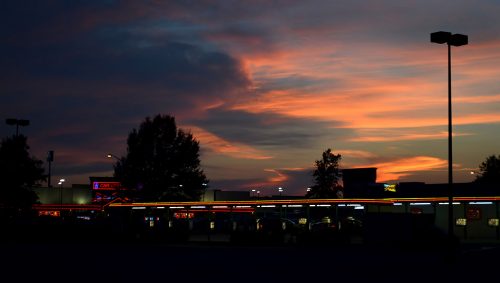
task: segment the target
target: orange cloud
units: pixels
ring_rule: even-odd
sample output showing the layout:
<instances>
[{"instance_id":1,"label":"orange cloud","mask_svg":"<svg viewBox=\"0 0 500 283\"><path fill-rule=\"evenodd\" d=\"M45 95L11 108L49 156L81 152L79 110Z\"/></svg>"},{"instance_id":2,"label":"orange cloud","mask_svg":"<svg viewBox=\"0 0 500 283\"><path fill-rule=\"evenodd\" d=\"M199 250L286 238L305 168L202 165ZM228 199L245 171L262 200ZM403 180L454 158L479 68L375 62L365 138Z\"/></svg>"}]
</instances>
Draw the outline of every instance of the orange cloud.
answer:
<instances>
[{"instance_id":1,"label":"orange cloud","mask_svg":"<svg viewBox=\"0 0 500 283\"><path fill-rule=\"evenodd\" d=\"M266 169L263 171L274 173L275 175L269 178L267 183L281 183L286 181L287 179L288 181L288 176L278 170L274 169Z\"/></svg>"},{"instance_id":2,"label":"orange cloud","mask_svg":"<svg viewBox=\"0 0 500 283\"><path fill-rule=\"evenodd\" d=\"M424 171L428 171L443 168L447 166L447 161L439 158L427 156L417 156L413 157L405 158L387 162L377 163L366 166L357 166L360 167L377 167L377 181L381 182L390 181L395 181L405 176L411 175L412 172Z\"/></svg>"},{"instance_id":3,"label":"orange cloud","mask_svg":"<svg viewBox=\"0 0 500 283\"><path fill-rule=\"evenodd\" d=\"M371 131L365 130L360 130L360 137L349 139L349 141L356 142L382 142L393 141L416 140L444 139L448 138L448 132L424 133L401 133L398 131L390 132L392 131L375 130ZM473 134L467 133L452 133L453 137L462 136L468 136ZM376 133L375 135L371 132L378 132L378 136Z\"/></svg>"},{"instance_id":4,"label":"orange cloud","mask_svg":"<svg viewBox=\"0 0 500 283\"><path fill-rule=\"evenodd\" d=\"M369 159L375 158L378 156L375 154L367 151L357 150L349 150L347 149L345 150L342 149L340 150L335 151L342 155L342 157L347 156L354 158L358 158Z\"/></svg>"},{"instance_id":5,"label":"orange cloud","mask_svg":"<svg viewBox=\"0 0 500 283\"><path fill-rule=\"evenodd\" d=\"M293 45L264 54L252 54L241 57L246 70L253 82L256 95L249 96L228 106L232 109L256 113L272 112L291 117L340 122L345 128L360 129L443 126L447 124L447 115L446 52L437 46L426 48L407 48L375 42L367 46L352 46L334 41L327 44L319 44L315 41L308 41L297 46ZM486 79L496 80L500 73L497 68L500 55L500 41L479 43L472 48L454 49L453 68L453 106L466 107L472 104L490 106L489 110L474 111L479 114L468 114L454 117L454 125L500 122L500 114L491 109L491 103L500 103L500 94L491 93L484 87ZM311 78L311 83L287 88L286 84L275 88L266 84L271 80L285 80L296 77ZM400 135L401 140L439 138L440 134L428 135ZM408 71L408 74L399 74L399 70Z\"/></svg>"},{"instance_id":6,"label":"orange cloud","mask_svg":"<svg viewBox=\"0 0 500 283\"><path fill-rule=\"evenodd\" d=\"M190 129L197 140L199 140L202 147L205 147L214 152L230 156L235 158L252 159L262 160L263 159L270 159L274 157L265 154L259 150L243 144L239 143L233 143L229 141L223 139L205 130L195 126L185 126Z\"/></svg>"},{"instance_id":7,"label":"orange cloud","mask_svg":"<svg viewBox=\"0 0 500 283\"><path fill-rule=\"evenodd\" d=\"M487 103L491 103L500 102L500 94L495 94L497 95L485 96L487 95L482 95L465 97L463 96L454 98L453 101L459 103L467 104L472 103L478 104Z\"/></svg>"},{"instance_id":8,"label":"orange cloud","mask_svg":"<svg viewBox=\"0 0 500 283\"><path fill-rule=\"evenodd\" d=\"M273 175L264 179L266 180L258 182L252 182L244 185L244 187L251 188L260 188L262 195L270 194L274 194L276 192L265 192L266 189L276 188L286 182L291 180L291 177L286 173L292 171L300 171L309 170L308 168L297 167L293 168L267 169L262 170L267 173L271 173Z\"/></svg>"}]
</instances>

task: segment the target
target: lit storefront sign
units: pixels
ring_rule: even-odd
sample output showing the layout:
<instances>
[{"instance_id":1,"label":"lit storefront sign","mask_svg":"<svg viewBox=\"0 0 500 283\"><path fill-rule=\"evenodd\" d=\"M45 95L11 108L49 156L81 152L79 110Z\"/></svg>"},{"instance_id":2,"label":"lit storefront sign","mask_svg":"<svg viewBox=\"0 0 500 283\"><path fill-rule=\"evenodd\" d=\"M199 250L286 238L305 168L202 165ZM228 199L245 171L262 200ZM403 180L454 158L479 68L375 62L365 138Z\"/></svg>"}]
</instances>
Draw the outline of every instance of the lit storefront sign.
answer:
<instances>
[{"instance_id":1,"label":"lit storefront sign","mask_svg":"<svg viewBox=\"0 0 500 283\"><path fill-rule=\"evenodd\" d=\"M396 192L396 184L384 184L384 191L392 192Z\"/></svg>"},{"instance_id":2,"label":"lit storefront sign","mask_svg":"<svg viewBox=\"0 0 500 283\"><path fill-rule=\"evenodd\" d=\"M119 182L93 182L93 184L92 186L93 190L117 190L121 188L121 183Z\"/></svg>"},{"instance_id":3,"label":"lit storefront sign","mask_svg":"<svg viewBox=\"0 0 500 283\"><path fill-rule=\"evenodd\" d=\"M186 219L186 218L190 219L194 218L194 213L177 212L173 214L176 219Z\"/></svg>"},{"instance_id":4,"label":"lit storefront sign","mask_svg":"<svg viewBox=\"0 0 500 283\"><path fill-rule=\"evenodd\" d=\"M54 211L40 210L39 212L38 210L38 215L41 216L59 217L60 217L60 211Z\"/></svg>"}]
</instances>

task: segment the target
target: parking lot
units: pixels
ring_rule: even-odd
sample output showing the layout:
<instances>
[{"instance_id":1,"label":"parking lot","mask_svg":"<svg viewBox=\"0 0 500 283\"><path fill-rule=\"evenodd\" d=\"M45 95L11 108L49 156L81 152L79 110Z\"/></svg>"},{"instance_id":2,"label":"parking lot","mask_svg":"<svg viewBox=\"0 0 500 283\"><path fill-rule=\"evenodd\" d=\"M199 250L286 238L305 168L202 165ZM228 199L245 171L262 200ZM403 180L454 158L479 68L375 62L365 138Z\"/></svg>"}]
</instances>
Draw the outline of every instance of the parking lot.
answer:
<instances>
[{"instance_id":1,"label":"parking lot","mask_svg":"<svg viewBox=\"0 0 500 283\"><path fill-rule=\"evenodd\" d=\"M495 275L498 257L500 253L498 247L487 245L473 245L463 246L453 262L449 262L446 256L439 251L358 245L324 246L258 246L232 245L225 243L203 242L171 245L146 243L127 244L101 243L1 243L0 250L3 261L1 268L2 277L11 279L5 282L36 280L44 282L142 282L150 280L169 282L180 279L186 282L200 281L213 282L294 282L324 279L333 282L341 279L353 282L371 281L376 282L437 282L441 280L460 282L476 281Z\"/></svg>"}]
</instances>

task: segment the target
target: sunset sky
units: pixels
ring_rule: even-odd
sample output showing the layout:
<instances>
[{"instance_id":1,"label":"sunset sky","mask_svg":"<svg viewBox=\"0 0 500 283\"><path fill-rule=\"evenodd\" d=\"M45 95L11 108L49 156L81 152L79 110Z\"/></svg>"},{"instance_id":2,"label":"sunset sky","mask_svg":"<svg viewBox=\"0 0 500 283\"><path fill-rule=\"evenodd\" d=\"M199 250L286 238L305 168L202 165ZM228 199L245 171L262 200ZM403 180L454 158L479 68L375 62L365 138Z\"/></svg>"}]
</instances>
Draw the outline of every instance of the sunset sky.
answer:
<instances>
[{"instance_id":1,"label":"sunset sky","mask_svg":"<svg viewBox=\"0 0 500 283\"><path fill-rule=\"evenodd\" d=\"M457 183L474 180L470 174L487 156L500 153L500 1L325 1L58 1L12 1L0 2L0 118L30 119L31 125L19 129L27 137L33 155L45 161L47 150L55 150L52 179L65 178L68 184L89 183L89 176L113 176L113 160L106 158L108 151L120 157L126 155L126 139L131 130L138 127L145 117L161 113L175 116L178 126L192 133L200 143L202 167L210 181L210 189L235 190L259 189L262 195L278 194L277 187L283 187L285 194L303 195L307 187L313 184L312 173L314 163L328 147L342 156L340 168L377 167L377 181L393 183L413 181L432 183L446 183L448 166L447 47L430 42L430 33L440 30L469 35L469 45L452 48L453 143L454 178ZM1 123L0 137L15 134L15 127Z\"/></svg>"}]
</instances>

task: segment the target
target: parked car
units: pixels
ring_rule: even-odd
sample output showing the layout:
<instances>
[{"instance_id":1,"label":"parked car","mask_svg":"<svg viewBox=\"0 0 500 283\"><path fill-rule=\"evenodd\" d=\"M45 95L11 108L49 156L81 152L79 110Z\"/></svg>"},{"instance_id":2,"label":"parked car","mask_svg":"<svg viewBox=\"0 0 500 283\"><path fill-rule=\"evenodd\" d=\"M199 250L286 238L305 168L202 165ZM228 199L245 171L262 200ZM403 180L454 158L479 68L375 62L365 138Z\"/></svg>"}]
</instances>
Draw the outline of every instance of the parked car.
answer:
<instances>
[{"instance_id":1,"label":"parked car","mask_svg":"<svg viewBox=\"0 0 500 283\"><path fill-rule=\"evenodd\" d=\"M363 224L361 220L356 218L352 216L348 216L340 221L339 226L339 230L349 232L356 233L360 233L363 226Z\"/></svg>"},{"instance_id":2,"label":"parked car","mask_svg":"<svg viewBox=\"0 0 500 283\"><path fill-rule=\"evenodd\" d=\"M311 224L310 229L312 233L334 233L338 232L338 226L333 223L331 223L320 221L321 222L316 222Z\"/></svg>"},{"instance_id":3,"label":"parked car","mask_svg":"<svg viewBox=\"0 0 500 283\"><path fill-rule=\"evenodd\" d=\"M257 220L257 228L259 231L278 232L293 232L297 229L298 225L298 224L291 220L286 218L276 218L270 217L272 218L261 218Z\"/></svg>"},{"instance_id":4,"label":"parked car","mask_svg":"<svg viewBox=\"0 0 500 283\"><path fill-rule=\"evenodd\" d=\"M289 219L283 218L268 217L270 218L262 218L257 220L257 237L259 241L266 243L270 243L279 244L295 242L298 229L298 224Z\"/></svg>"}]
</instances>

